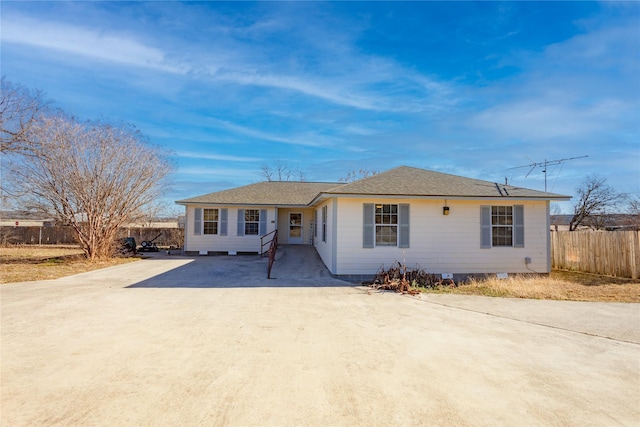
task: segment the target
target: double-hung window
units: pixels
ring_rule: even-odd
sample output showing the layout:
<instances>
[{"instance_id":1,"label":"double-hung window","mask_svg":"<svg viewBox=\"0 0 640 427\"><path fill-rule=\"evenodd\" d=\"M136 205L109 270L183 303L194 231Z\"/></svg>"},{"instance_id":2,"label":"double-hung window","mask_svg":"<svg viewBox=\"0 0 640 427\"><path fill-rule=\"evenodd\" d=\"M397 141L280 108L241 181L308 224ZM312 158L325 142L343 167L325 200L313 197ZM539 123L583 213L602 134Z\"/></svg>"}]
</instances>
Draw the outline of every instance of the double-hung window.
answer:
<instances>
[{"instance_id":1,"label":"double-hung window","mask_svg":"<svg viewBox=\"0 0 640 427\"><path fill-rule=\"evenodd\" d=\"M218 234L219 210L217 209L203 209L203 234L208 235L206 234L213 235Z\"/></svg>"},{"instance_id":2,"label":"double-hung window","mask_svg":"<svg viewBox=\"0 0 640 427\"><path fill-rule=\"evenodd\" d=\"M244 225L245 231L244 235L258 235L259 231L260 211L257 209L245 209L245 221Z\"/></svg>"},{"instance_id":3,"label":"double-hung window","mask_svg":"<svg viewBox=\"0 0 640 427\"><path fill-rule=\"evenodd\" d=\"M491 206L491 213L492 239L492 246L513 246L513 206Z\"/></svg>"},{"instance_id":4,"label":"double-hung window","mask_svg":"<svg viewBox=\"0 0 640 427\"><path fill-rule=\"evenodd\" d=\"M214 235L227 236L227 224L228 212L227 208L223 208L219 209L215 208L194 208L193 227L193 235Z\"/></svg>"},{"instance_id":5,"label":"double-hung window","mask_svg":"<svg viewBox=\"0 0 640 427\"><path fill-rule=\"evenodd\" d=\"M410 204L363 204L363 248L373 248L379 246L396 246L400 248L409 248L410 232L409 224L410 220L409 212Z\"/></svg>"},{"instance_id":6,"label":"double-hung window","mask_svg":"<svg viewBox=\"0 0 640 427\"><path fill-rule=\"evenodd\" d=\"M481 206L481 248L502 247L524 247L524 207L520 205L512 206Z\"/></svg>"},{"instance_id":7,"label":"double-hung window","mask_svg":"<svg viewBox=\"0 0 640 427\"><path fill-rule=\"evenodd\" d=\"M267 210L263 209L237 209L237 236L250 236L265 235L267 232Z\"/></svg>"},{"instance_id":8,"label":"double-hung window","mask_svg":"<svg viewBox=\"0 0 640 427\"><path fill-rule=\"evenodd\" d=\"M398 205L394 204L379 204L375 206L375 238L376 246L397 246L398 228Z\"/></svg>"}]
</instances>

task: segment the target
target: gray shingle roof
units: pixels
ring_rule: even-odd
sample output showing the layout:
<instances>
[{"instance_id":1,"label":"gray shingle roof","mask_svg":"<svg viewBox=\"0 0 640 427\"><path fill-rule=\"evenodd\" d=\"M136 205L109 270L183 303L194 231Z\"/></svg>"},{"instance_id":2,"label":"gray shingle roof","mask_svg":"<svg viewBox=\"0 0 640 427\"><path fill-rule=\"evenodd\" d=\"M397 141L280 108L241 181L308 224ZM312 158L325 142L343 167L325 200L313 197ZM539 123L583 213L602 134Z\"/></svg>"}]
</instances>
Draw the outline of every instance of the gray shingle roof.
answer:
<instances>
[{"instance_id":1,"label":"gray shingle roof","mask_svg":"<svg viewBox=\"0 0 640 427\"><path fill-rule=\"evenodd\" d=\"M278 181L262 182L177 201L178 204L189 204L196 203L226 205L304 206L309 205L314 199L322 194L329 196L341 195L414 196L433 196L438 197L537 198L546 200L561 199L569 199L567 196L496 183L411 167L402 166L349 184L339 183L283 182Z\"/></svg>"},{"instance_id":2,"label":"gray shingle roof","mask_svg":"<svg viewBox=\"0 0 640 427\"><path fill-rule=\"evenodd\" d=\"M334 183L293 182L287 181L270 181L257 183L212 193L175 202L181 204L199 203L208 204L225 204L293 206L306 206L320 193L328 189L339 187L342 184Z\"/></svg>"},{"instance_id":3,"label":"gray shingle roof","mask_svg":"<svg viewBox=\"0 0 640 427\"><path fill-rule=\"evenodd\" d=\"M504 197L554 199L565 199L570 197L568 196L533 190L509 185L497 184L493 182L474 179L438 172L406 166L402 166L347 184L325 191L325 193L333 195L346 194L369 195L418 196L476 197Z\"/></svg>"}]
</instances>

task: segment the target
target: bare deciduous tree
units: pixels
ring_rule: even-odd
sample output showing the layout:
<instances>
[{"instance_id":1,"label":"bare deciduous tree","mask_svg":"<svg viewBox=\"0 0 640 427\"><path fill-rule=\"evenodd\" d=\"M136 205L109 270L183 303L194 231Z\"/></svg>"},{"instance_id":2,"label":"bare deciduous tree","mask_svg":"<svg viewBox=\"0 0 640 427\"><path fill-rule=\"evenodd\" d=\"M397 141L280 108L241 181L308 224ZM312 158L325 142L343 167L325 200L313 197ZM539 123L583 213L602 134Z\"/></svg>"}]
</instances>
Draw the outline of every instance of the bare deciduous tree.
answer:
<instances>
[{"instance_id":1,"label":"bare deciduous tree","mask_svg":"<svg viewBox=\"0 0 640 427\"><path fill-rule=\"evenodd\" d=\"M640 215L640 192L637 191L633 193L628 195L627 200L627 213L634 215Z\"/></svg>"},{"instance_id":2,"label":"bare deciduous tree","mask_svg":"<svg viewBox=\"0 0 640 427\"><path fill-rule=\"evenodd\" d=\"M569 225L570 231L574 231L581 225L587 225L596 228L604 224L602 221L610 211L618 206L624 195L617 192L606 183L606 178L600 177L595 175L591 175L586 177L577 190L578 199L574 205L574 213Z\"/></svg>"},{"instance_id":3,"label":"bare deciduous tree","mask_svg":"<svg viewBox=\"0 0 640 427\"><path fill-rule=\"evenodd\" d=\"M339 179L339 182L348 183L353 182L370 176L374 176L380 172L376 170L369 170L361 169L357 171L353 171L349 172L346 176Z\"/></svg>"},{"instance_id":4,"label":"bare deciduous tree","mask_svg":"<svg viewBox=\"0 0 640 427\"><path fill-rule=\"evenodd\" d=\"M22 156L13 162L11 176L14 184L22 189L33 206L54 216L59 221L73 228L88 259L110 258L118 228L126 223L138 220L147 205L153 204L166 188L166 179L173 168L166 153L159 148L149 145L144 137L131 125L115 125L98 122L80 123L73 119L60 115L42 117L30 127L28 138L41 147L35 156Z\"/></svg>"},{"instance_id":5,"label":"bare deciduous tree","mask_svg":"<svg viewBox=\"0 0 640 427\"><path fill-rule=\"evenodd\" d=\"M11 153L25 155L32 154L37 149L35 141L30 141L29 132L31 128L43 114L50 109L50 102L45 100L43 92L38 90L30 90L26 87L8 82L3 75L0 81L0 152L4 155Z\"/></svg>"},{"instance_id":6,"label":"bare deciduous tree","mask_svg":"<svg viewBox=\"0 0 640 427\"><path fill-rule=\"evenodd\" d=\"M627 215L624 225L630 229L636 230L640 230L640 192L636 191L626 196L626 211Z\"/></svg>"},{"instance_id":7,"label":"bare deciduous tree","mask_svg":"<svg viewBox=\"0 0 640 427\"><path fill-rule=\"evenodd\" d=\"M286 162L278 160L273 167L267 165L263 165L260 170L260 175L267 181L290 181L296 177L300 181L306 181L305 176L303 171L299 169L290 169Z\"/></svg>"}]
</instances>

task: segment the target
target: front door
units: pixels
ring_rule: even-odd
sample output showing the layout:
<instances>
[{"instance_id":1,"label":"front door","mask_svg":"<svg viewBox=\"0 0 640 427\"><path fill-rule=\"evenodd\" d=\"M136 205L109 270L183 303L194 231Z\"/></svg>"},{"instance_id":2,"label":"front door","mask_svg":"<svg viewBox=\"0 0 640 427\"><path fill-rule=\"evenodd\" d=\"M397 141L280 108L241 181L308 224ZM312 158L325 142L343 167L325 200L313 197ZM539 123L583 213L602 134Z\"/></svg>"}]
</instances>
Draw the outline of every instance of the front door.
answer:
<instances>
[{"instance_id":1,"label":"front door","mask_svg":"<svg viewBox=\"0 0 640 427\"><path fill-rule=\"evenodd\" d=\"M289 225L288 244L303 244L303 228L302 213L292 212L289 215Z\"/></svg>"}]
</instances>

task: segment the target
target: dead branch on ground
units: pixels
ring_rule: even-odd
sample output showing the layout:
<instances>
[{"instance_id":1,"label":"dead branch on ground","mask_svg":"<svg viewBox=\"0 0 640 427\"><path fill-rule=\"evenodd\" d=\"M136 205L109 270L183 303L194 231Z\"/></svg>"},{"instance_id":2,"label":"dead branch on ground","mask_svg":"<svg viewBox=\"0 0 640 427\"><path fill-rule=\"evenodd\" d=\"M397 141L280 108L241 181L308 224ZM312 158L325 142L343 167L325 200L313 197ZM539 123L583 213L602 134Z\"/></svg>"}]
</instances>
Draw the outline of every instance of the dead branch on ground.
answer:
<instances>
[{"instance_id":1,"label":"dead branch on ground","mask_svg":"<svg viewBox=\"0 0 640 427\"><path fill-rule=\"evenodd\" d=\"M420 294L420 288L436 288L442 286L457 286L453 279L443 279L441 274L431 274L421 268L407 269L407 266L397 261L388 269L384 269L384 265L379 269L374 280L369 286L375 289L384 290L391 290L395 292L412 295Z\"/></svg>"}]
</instances>

